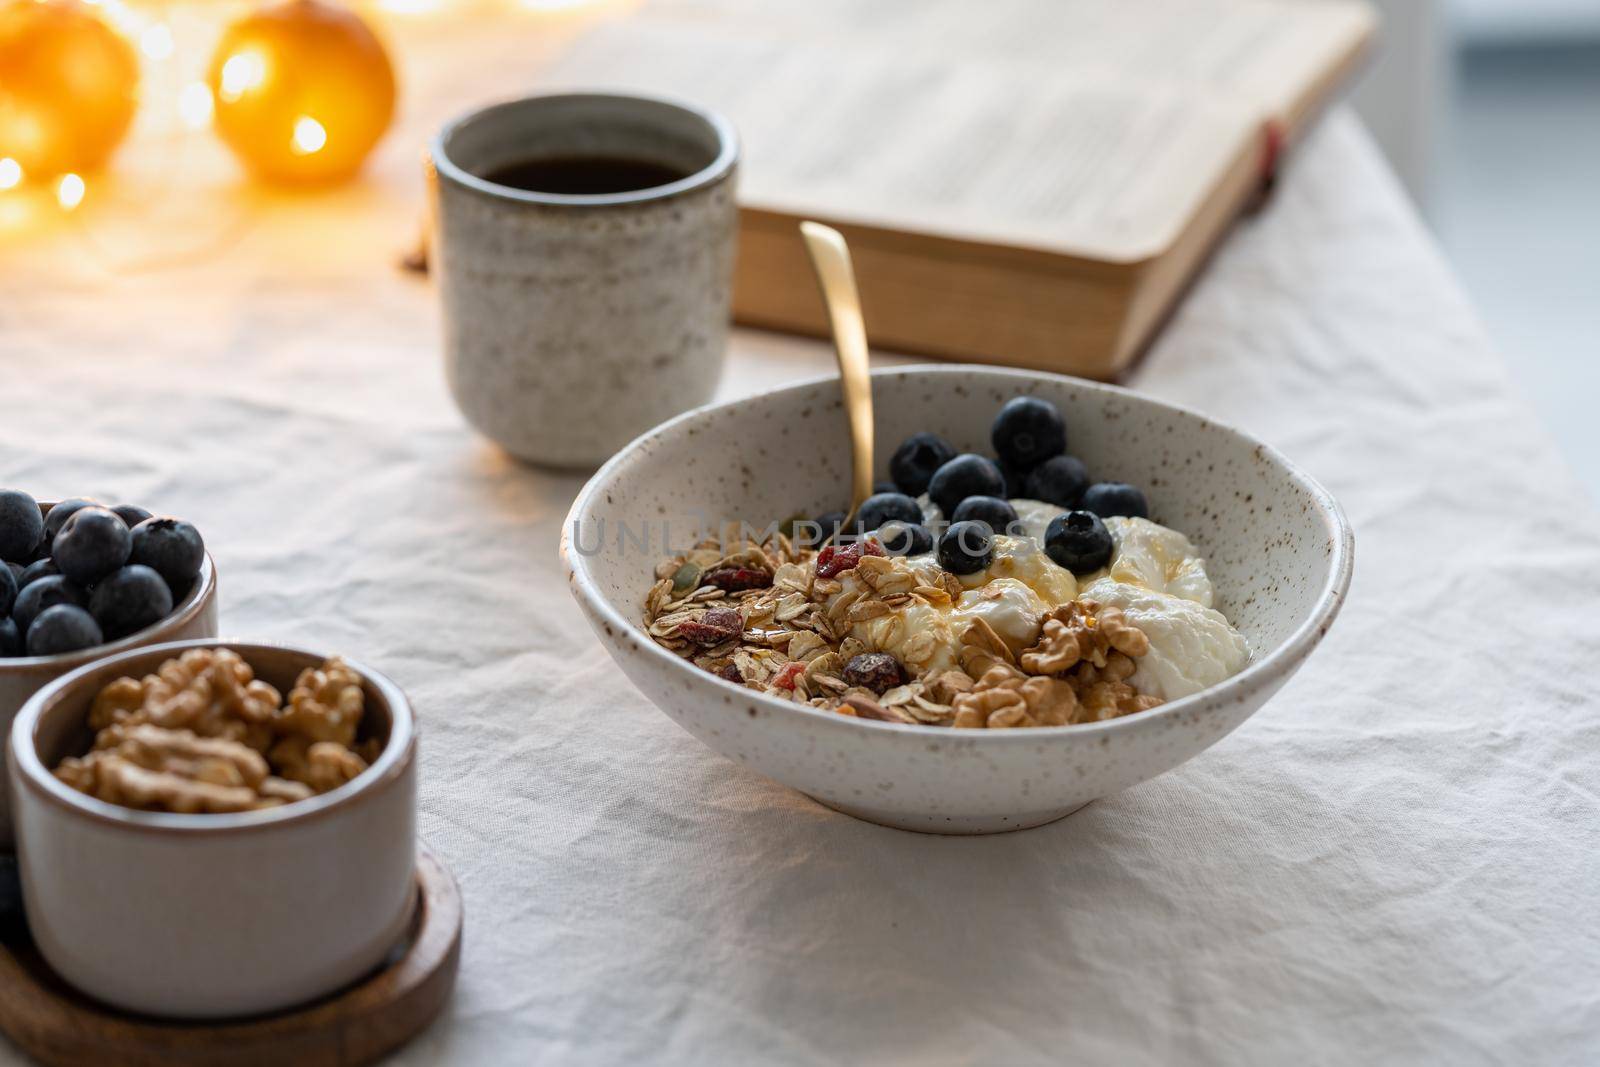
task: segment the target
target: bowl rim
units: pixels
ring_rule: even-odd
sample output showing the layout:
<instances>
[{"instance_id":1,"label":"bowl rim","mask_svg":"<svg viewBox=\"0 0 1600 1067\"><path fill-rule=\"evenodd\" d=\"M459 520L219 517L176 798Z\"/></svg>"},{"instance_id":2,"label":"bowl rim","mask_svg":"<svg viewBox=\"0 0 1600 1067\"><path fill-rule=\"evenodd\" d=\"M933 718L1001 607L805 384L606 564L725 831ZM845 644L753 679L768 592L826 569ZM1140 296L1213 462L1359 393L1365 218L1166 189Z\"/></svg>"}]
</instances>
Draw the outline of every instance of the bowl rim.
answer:
<instances>
[{"instance_id":1,"label":"bowl rim","mask_svg":"<svg viewBox=\"0 0 1600 1067\"><path fill-rule=\"evenodd\" d=\"M381 694L390 712L390 735L377 760L358 776L330 792L273 808L237 813L194 814L142 811L103 801L68 787L46 768L38 753L34 737L42 713L62 693L83 684L91 675L113 671L118 664L151 655L165 660L195 648L226 648L237 652L249 663L251 651L287 652L305 658L309 664L322 664L330 656L288 643L201 638L138 647L88 663L40 688L19 710L9 732L9 750L14 791L30 790L43 799L71 810L75 815L133 831L170 834L199 835L253 831L304 823L337 813L400 778L414 761L418 731L413 710L402 689L389 678L356 660L340 657L345 664Z\"/></svg>"},{"instance_id":2,"label":"bowl rim","mask_svg":"<svg viewBox=\"0 0 1600 1067\"><path fill-rule=\"evenodd\" d=\"M575 499L562 526L560 553L574 595L587 610L612 624L618 634L661 662L670 664L715 687L724 687L774 712L801 713L850 728L887 732L922 741L932 736L975 744L1022 744L1054 736L1090 737L1129 729L1246 697L1283 681L1322 639L1344 604L1353 572L1354 532L1338 501L1315 479L1280 452L1225 420L1120 386L1060 374L977 364L920 363L872 370L873 378L937 376L977 373L1024 382L1051 381L1152 406L1210 424L1241 439L1284 470L1315 499L1332 547L1328 578L1306 618L1277 647L1223 682L1148 710L1098 722L1008 730L954 730L950 727L882 722L849 716L776 698L700 670L648 638L636 619L626 618L599 593L582 555L571 550L572 530L617 469L644 444L696 419L752 401L838 381L837 374L817 375L743 397L701 405L649 429L621 449L590 478Z\"/></svg>"}]
</instances>

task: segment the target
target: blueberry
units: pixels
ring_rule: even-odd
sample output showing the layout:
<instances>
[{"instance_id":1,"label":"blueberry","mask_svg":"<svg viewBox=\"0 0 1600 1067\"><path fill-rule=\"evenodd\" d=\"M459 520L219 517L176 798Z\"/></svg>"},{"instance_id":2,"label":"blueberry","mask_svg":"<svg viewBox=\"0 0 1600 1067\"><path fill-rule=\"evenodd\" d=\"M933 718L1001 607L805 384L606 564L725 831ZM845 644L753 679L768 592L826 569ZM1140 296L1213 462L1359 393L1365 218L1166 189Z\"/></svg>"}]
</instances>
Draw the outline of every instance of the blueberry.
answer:
<instances>
[{"instance_id":1,"label":"blueberry","mask_svg":"<svg viewBox=\"0 0 1600 1067\"><path fill-rule=\"evenodd\" d=\"M44 519L37 502L27 493L17 490L0 490L0 560L26 562L32 558L32 554L44 536Z\"/></svg>"},{"instance_id":2,"label":"blueberry","mask_svg":"<svg viewBox=\"0 0 1600 1067\"><path fill-rule=\"evenodd\" d=\"M54 560L47 557L33 562L23 569L18 581L19 589L39 579L60 574L59 569Z\"/></svg>"},{"instance_id":3,"label":"blueberry","mask_svg":"<svg viewBox=\"0 0 1600 1067\"><path fill-rule=\"evenodd\" d=\"M157 517L141 523L131 531L132 547L130 562L151 567L175 590L187 589L200 570L204 556L204 543L198 530L190 523L170 517Z\"/></svg>"},{"instance_id":4,"label":"blueberry","mask_svg":"<svg viewBox=\"0 0 1600 1067\"><path fill-rule=\"evenodd\" d=\"M23 654L24 644L20 631L16 623L12 618L0 615L0 658L19 656Z\"/></svg>"},{"instance_id":5,"label":"blueberry","mask_svg":"<svg viewBox=\"0 0 1600 1067\"><path fill-rule=\"evenodd\" d=\"M129 561L132 539L130 531L114 513L104 507L92 506L80 509L69 518L56 536L53 546L53 557L62 574L82 585L88 586Z\"/></svg>"},{"instance_id":6,"label":"blueberry","mask_svg":"<svg viewBox=\"0 0 1600 1067\"><path fill-rule=\"evenodd\" d=\"M1056 516L1047 527L1045 539L1045 550L1054 562L1078 575L1090 573L1108 565L1113 551L1113 539L1101 518L1093 512L1078 510Z\"/></svg>"},{"instance_id":7,"label":"blueberry","mask_svg":"<svg viewBox=\"0 0 1600 1067\"><path fill-rule=\"evenodd\" d=\"M1123 516L1128 517L1148 517L1149 511L1145 496L1140 490L1126 483L1104 482L1091 485L1084 491L1081 501L1082 508L1103 517Z\"/></svg>"},{"instance_id":8,"label":"blueberry","mask_svg":"<svg viewBox=\"0 0 1600 1067\"><path fill-rule=\"evenodd\" d=\"M922 524L892 520L883 524L877 531L877 538L889 556L911 556L920 555L930 552L933 546L931 533Z\"/></svg>"},{"instance_id":9,"label":"blueberry","mask_svg":"<svg viewBox=\"0 0 1600 1067\"><path fill-rule=\"evenodd\" d=\"M1010 503L1000 498L989 496L972 496L961 502L951 517L956 522L973 521L984 522L993 532L1014 534L1014 527L1019 521L1017 513Z\"/></svg>"},{"instance_id":10,"label":"blueberry","mask_svg":"<svg viewBox=\"0 0 1600 1067\"><path fill-rule=\"evenodd\" d=\"M1080 459L1062 454L1045 461L1031 471L1026 484L1027 498L1055 504L1062 507L1073 508L1077 507L1085 490L1090 483L1088 471Z\"/></svg>"},{"instance_id":11,"label":"blueberry","mask_svg":"<svg viewBox=\"0 0 1600 1067\"><path fill-rule=\"evenodd\" d=\"M88 608L107 637L114 640L140 630L166 617L173 609L173 597L165 581L151 568L138 564L130 564L103 578L95 588Z\"/></svg>"},{"instance_id":12,"label":"blueberry","mask_svg":"<svg viewBox=\"0 0 1600 1067\"><path fill-rule=\"evenodd\" d=\"M1029 471L1023 468L1013 466L997 460L996 464L1001 471L1005 486L1004 496L1008 499L1026 497L1026 488Z\"/></svg>"},{"instance_id":13,"label":"blueberry","mask_svg":"<svg viewBox=\"0 0 1600 1067\"><path fill-rule=\"evenodd\" d=\"M1022 468L1028 468L1064 451L1066 446L1066 427L1059 410L1050 402L1035 397L1017 396L1006 402L994 420L991 433L991 440L997 454L1003 462Z\"/></svg>"},{"instance_id":14,"label":"blueberry","mask_svg":"<svg viewBox=\"0 0 1600 1067\"><path fill-rule=\"evenodd\" d=\"M12 608L11 613L21 631L26 633L31 623L37 616L50 607L63 604L84 607L88 605L88 595L80 588L61 575L43 577L31 582L20 591Z\"/></svg>"},{"instance_id":15,"label":"blueberry","mask_svg":"<svg viewBox=\"0 0 1600 1067\"><path fill-rule=\"evenodd\" d=\"M70 498L53 505L44 519L44 527L45 541L53 544L54 539L69 518L84 507L98 506L98 502L87 498Z\"/></svg>"},{"instance_id":16,"label":"blueberry","mask_svg":"<svg viewBox=\"0 0 1600 1067\"><path fill-rule=\"evenodd\" d=\"M962 501L971 496L1002 496L1005 491L1004 478L997 464L981 455L966 453L955 457L940 467L929 483L927 490L933 502L945 517L951 516Z\"/></svg>"},{"instance_id":17,"label":"blueberry","mask_svg":"<svg viewBox=\"0 0 1600 1067\"><path fill-rule=\"evenodd\" d=\"M33 620L27 629L26 648L29 656L44 656L61 654L93 647L103 643L104 639L100 628L88 611L74 605L60 604L46 609Z\"/></svg>"},{"instance_id":18,"label":"blueberry","mask_svg":"<svg viewBox=\"0 0 1600 1067\"><path fill-rule=\"evenodd\" d=\"M939 563L945 570L958 575L972 574L985 569L993 559L992 532L987 524L975 520L952 523L945 531L940 540L938 550Z\"/></svg>"},{"instance_id":19,"label":"blueberry","mask_svg":"<svg viewBox=\"0 0 1600 1067\"><path fill-rule=\"evenodd\" d=\"M897 449L888 464L891 478L900 491L914 497L928 490L930 480L941 467L955 457L955 450L948 442L935 434L923 432L911 435Z\"/></svg>"},{"instance_id":20,"label":"blueberry","mask_svg":"<svg viewBox=\"0 0 1600 1067\"><path fill-rule=\"evenodd\" d=\"M142 522L153 517L151 512L136 505L123 504L115 506L111 509L130 529Z\"/></svg>"},{"instance_id":21,"label":"blueberry","mask_svg":"<svg viewBox=\"0 0 1600 1067\"><path fill-rule=\"evenodd\" d=\"M916 500L907 495L896 492L873 495L863 502L857 514L856 529L860 532L870 532L878 529L885 523L892 520L914 523L921 523L923 517L921 509Z\"/></svg>"},{"instance_id":22,"label":"blueberry","mask_svg":"<svg viewBox=\"0 0 1600 1067\"><path fill-rule=\"evenodd\" d=\"M898 488L892 480L878 480L873 483L872 491L874 495L885 493L899 493Z\"/></svg>"},{"instance_id":23,"label":"blueberry","mask_svg":"<svg viewBox=\"0 0 1600 1067\"><path fill-rule=\"evenodd\" d=\"M19 590L19 584L18 577L8 565L0 567L0 617L8 616L11 611Z\"/></svg>"}]
</instances>

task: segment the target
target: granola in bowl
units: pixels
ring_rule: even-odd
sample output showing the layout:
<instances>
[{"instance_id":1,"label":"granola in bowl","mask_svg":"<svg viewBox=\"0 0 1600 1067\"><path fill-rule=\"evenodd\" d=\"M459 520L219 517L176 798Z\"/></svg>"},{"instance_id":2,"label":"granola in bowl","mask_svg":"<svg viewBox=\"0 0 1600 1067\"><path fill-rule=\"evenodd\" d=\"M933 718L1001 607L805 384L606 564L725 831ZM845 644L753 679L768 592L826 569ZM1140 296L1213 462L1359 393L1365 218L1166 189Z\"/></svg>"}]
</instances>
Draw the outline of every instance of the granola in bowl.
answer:
<instances>
[{"instance_id":1,"label":"granola in bowl","mask_svg":"<svg viewBox=\"0 0 1600 1067\"><path fill-rule=\"evenodd\" d=\"M1242 669L1250 658L1247 642L1215 607L1205 564L1185 535L1149 520L1142 492L1121 483L1090 483L1082 465L1049 441L1051 412L1030 397L1022 415L1028 450L1001 432L1011 403L996 422L995 446L1012 468L974 454L957 455L934 434L914 434L889 464L897 491L877 494L864 503L851 530L836 516L759 531L729 530L659 562L644 608L644 623L654 641L712 674L771 696L855 717L905 724L989 729L1073 725L1130 715L1214 685ZM1046 499L1004 494L1018 483Z\"/></svg>"}]
</instances>

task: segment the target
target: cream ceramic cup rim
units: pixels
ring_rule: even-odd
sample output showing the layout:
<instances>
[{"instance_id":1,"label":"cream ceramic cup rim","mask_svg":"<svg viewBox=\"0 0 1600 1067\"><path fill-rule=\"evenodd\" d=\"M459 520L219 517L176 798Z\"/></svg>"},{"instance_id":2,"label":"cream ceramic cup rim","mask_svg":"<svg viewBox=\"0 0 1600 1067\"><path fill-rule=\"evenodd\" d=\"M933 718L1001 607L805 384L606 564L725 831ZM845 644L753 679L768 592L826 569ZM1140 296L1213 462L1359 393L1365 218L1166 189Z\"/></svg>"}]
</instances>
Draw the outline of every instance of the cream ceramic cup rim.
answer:
<instances>
[{"instance_id":1,"label":"cream ceramic cup rim","mask_svg":"<svg viewBox=\"0 0 1600 1067\"><path fill-rule=\"evenodd\" d=\"M1337 616L1346 597L1353 569L1354 533L1339 503L1321 484L1277 450L1227 422L1186 407L1113 385L1041 372L967 364L919 364L873 370L872 377L984 373L1025 382L1046 378L1117 395L1206 422L1245 441L1281 467L1317 501L1332 548L1329 575L1306 619L1275 648L1252 660L1240 673L1189 696L1170 701L1146 711L1097 722L1013 730L954 730L950 727L889 723L859 718L772 697L698 669L649 638L636 619L623 617L598 590L571 545L572 531L611 474L645 442L714 411L736 407L753 397L702 405L646 431L606 462L579 491L562 527L560 555L578 594L625 638L656 659L703 681L739 693L742 699L757 701L772 712L810 714L845 729L885 731L912 739L936 736L948 741L990 745L1037 743L1042 736L1110 734L1127 728L1129 723L1179 716L1206 703L1223 700L1275 683L1283 672L1303 660ZM755 395L767 396L805 389L837 379L837 374L822 374Z\"/></svg>"},{"instance_id":2,"label":"cream ceramic cup rim","mask_svg":"<svg viewBox=\"0 0 1600 1067\"><path fill-rule=\"evenodd\" d=\"M196 617L204 608L216 585L214 561L208 551L203 557L201 570L189 591L168 615L140 630L111 642L76 651L44 656L27 656L0 658L0 675L13 671L44 667L67 668L92 663L126 651L138 651L150 646L149 638L152 633L176 628Z\"/></svg>"},{"instance_id":3,"label":"cream ceramic cup rim","mask_svg":"<svg viewBox=\"0 0 1600 1067\"><path fill-rule=\"evenodd\" d=\"M667 199L713 185L729 177L740 157L740 144L735 126L724 115L689 101L664 94L599 89L530 94L475 108L446 123L429 143L429 158L438 173L460 186L497 200L543 206L600 207L645 203ZM450 158L450 141L469 124L488 121L513 110L542 105L557 101L583 99L605 100L675 109L703 123L714 133L718 146L717 155L704 167L675 182L644 189L602 194L563 194L529 191L495 183L473 174Z\"/></svg>"},{"instance_id":4,"label":"cream ceramic cup rim","mask_svg":"<svg viewBox=\"0 0 1600 1067\"><path fill-rule=\"evenodd\" d=\"M381 694L389 709L390 729L388 740L378 759L360 775L336 789L303 801L251 812L207 814L184 814L135 810L93 798L62 783L44 765L38 754L35 734L41 714L65 691L75 687L88 675L127 660L158 654L163 661L195 648L226 648L237 652L249 663L251 650L287 652L320 664L329 656L290 644L205 638L141 647L88 663L42 687L19 711L11 728L10 745L16 767L20 771L19 788L28 788L84 817L141 832L174 833L199 836L283 827L330 815L397 780L414 758L416 734L413 712L401 688L385 676L357 661L341 657L346 665Z\"/></svg>"}]
</instances>

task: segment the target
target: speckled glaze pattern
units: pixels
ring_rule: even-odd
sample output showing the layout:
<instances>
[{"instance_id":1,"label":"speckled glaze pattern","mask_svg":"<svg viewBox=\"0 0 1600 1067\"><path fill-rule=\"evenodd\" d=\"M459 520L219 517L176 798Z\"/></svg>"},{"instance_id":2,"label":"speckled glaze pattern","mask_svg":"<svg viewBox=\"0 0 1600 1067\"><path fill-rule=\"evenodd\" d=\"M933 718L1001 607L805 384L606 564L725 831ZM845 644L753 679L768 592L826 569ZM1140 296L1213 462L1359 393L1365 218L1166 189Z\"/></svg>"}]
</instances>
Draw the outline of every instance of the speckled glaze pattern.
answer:
<instances>
[{"instance_id":1,"label":"speckled glaze pattern","mask_svg":"<svg viewBox=\"0 0 1600 1067\"><path fill-rule=\"evenodd\" d=\"M534 97L476 113L449 127L435 142L429 167L434 207L434 261L443 302L445 372L453 397L469 422L514 455L536 463L566 467L594 467L642 431L712 397L720 377L728 327L737 227L737 141L725 120L666 101L600 94ZM594 152L657 159L691 175L672 185L634 193L591 196L535 194L491 184L476 177L499 164L539 153Z\"/></svg>"},{"instance_id":2,"label":"speckled glaze pattern","mask_svg":"<svg viewBox=\"0 0 1600 1067\"><path fill-rule=\"evenodd\" d=\"M19 710L38 691L56 679L94 661L126 651L167 642L214 637L218 634L219 616L218 584L214 562L208 553L203 560L201 572L191 589L167 617L145 629L120 640L77 652L53 656L24 657L0 659L0 731L0 797L0 852L13 848L13 834L7 772L3 757L3 746L7 744L12 723Z\"/></svg>"},{"instance_id":3,"label":"speckled glaze pattern","mask_svg":"<svg viewBox=\"0 0 1600 1067\"><path fill-rule=\"evenodd\" d=\"M879 371L873 375L880 478L895 444L918 429L941 432L959 449L986 452L992 414L1010 396L1029 393L1054 401L1067 417L1070 450L1085 460L1096 479L1127 481L1147 488L1155 520L1185 532L1207 557L1218 605L1251 643L1251 665L1223 684L1143 713L1097 724L1010 731L966 731L865 721L774 700L699 670L653 643L638 622L664 536L681 547L706 518L766 523L797 513L815 514L847 504L849 465L846 426L837 380L820 380L685 414L639 438L597 473L577 498L567 519L561 547L573 594L608 651L632 681L680 726L727 757L850 815L893 827L937 833L990 833L1038 826L1179 765L1227 735L1255 711L1295 672L1330 627L1349 588L1354 536L1337 503L1321 486L1275 451L1232 427L1116 387L1039 373L944 365ZM645 551L618 531L623 523L654 538Z\"/></svg>"}]
</instances>

